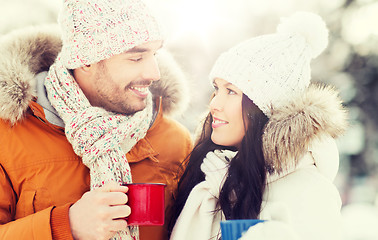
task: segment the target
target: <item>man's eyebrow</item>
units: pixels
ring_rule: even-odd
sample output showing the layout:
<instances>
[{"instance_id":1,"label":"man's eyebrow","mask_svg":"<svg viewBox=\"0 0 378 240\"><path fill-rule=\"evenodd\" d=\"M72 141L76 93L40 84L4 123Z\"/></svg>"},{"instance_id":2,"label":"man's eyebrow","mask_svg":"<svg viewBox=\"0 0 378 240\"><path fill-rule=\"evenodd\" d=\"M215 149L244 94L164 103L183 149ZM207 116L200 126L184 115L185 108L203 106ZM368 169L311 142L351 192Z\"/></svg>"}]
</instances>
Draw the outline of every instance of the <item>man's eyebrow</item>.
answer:
<instances>
[{"instance_id":1,"label":"man's eyebrow","mask_svg":"<svg viewBox=\"0 0 378 240\"><path fill-rule=\"evenodd\" d=\"M150 50L145 48L139 47L135 47L131 49L130 49L124 53L141 53L149 51Z\"/></svg>"},{"instance_id":2,"label":"man's eyebrow","mask_svg":"<svg viewBox=\"0 0 378 240\"><path fill-rule=\"evenodd\" d=\"M142 53L150 51L150 49L141 47L139 46L137 46L133 48L128 50L129 51L124 52L127 53ZM163 46L163 42L159 47L158 49L162 48Z\"/></svg>"}]
</instances>

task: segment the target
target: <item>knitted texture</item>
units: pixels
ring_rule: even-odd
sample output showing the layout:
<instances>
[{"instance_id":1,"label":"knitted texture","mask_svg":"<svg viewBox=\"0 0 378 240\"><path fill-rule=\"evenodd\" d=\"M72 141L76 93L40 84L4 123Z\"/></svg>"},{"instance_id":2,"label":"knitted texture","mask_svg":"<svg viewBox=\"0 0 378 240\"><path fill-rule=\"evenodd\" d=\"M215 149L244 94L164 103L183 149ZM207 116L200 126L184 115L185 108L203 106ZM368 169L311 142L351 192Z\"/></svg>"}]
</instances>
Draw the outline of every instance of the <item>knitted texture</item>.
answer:
<instances>
[{"instance_id":1,"label":"knitted texture","mask_svg":"<svg viewBox=\"0 0 378 240\"><path fill-rule=\"evenodd\" d=\"M63 46L61 56L62 61L65 67L69 69L74 69L85 65L89 65L114 56L146 42L156 40L163 40L159 25L156 20L151 14L145 4L140 0L65 0L62 7L58 20L62 30L62 34Z\"/></svg>"},{"instance_id":2,"label":"knitted texture","mask_svg":"<svg viewBox=\"0 0 378 240\"><path fill-rule=\"evenodd\" d=\"M112 180L121 184L132 182L130 167L125 155L140 139L144 137L149 127L152 120L152 98L150 93L147 99L147 105L145 109L129 116L108 112L102 108L91 106L88 100L76 82L63 64L59 55L57 60L51 67L45 82L45 86L51 103L65 123L65 133L68 140L72 145L73 149L77 155L82 157L82 161L90 170L91 190L97 188ZM138 239L138 228L130 226L125 232L118 232L114 239Z\"/></svg>"},{"instance_id":3,"label":"knitted texture","mask_svg":"<svg viewBox=\"0 0 378 240\"><path fill-rule=\"evenodd\" d=\"M310 61L324 50L328 43L328 31L324 22L318 15L306 12L299 12L284 20L277 28L277 33L259 36L246 41L234 47L222 54L217 60L210 74L211 82L216 78L220 78L232 83L240 89L245 94L270 118L272 108L278 108L285 105L295 97L304 93L310 83L311 74Z\"/></svg>"},{"instance_id":4,"label":"knitted texture","mask_svg":"<svg viewBox=\"0 0 378 240\"><path fill-rule=\"evenodd\" d=\"M172 231L170 240L186 240L199 239L203 240L214 239L219 239L220 233L220 221L225 219L223 212L217 207L219 203L219 194L228 175L229 162L238 153L227 150L222 151L216 150L213 152L208 152L201 165L201 170L205 176L205 180L195 186L190 193L184 207L181 212Z\"/></svg>"}]
</instances>

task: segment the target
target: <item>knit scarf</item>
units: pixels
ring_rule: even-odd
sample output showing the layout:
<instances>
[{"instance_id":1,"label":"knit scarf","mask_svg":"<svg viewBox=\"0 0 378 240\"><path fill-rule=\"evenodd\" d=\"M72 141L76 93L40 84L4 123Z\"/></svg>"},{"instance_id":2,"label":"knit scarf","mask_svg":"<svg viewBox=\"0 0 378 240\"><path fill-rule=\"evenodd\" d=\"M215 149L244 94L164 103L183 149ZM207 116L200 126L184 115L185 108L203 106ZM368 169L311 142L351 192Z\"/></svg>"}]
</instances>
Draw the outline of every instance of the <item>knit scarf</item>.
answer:
<instances>
[{"instance_id":1,"label":"knit scarf","mask_svg":"<svg viewBox=\"0 0 378 240\"><path fill-rule=\"evenodd\" d=\"M215 150L214 153L209 152L204 159L201 165L201 170L205 175L205 180L199 183L192 189L184 206L176 222L171 234L170 240L215 240L220 238L220 222L225 219L223 211L219 209L219 194L228 175L229 164L225 157L232 159L236 154L236 152Z\"/></svg>"},{"instance_id":2,"label":"knit scarf","mask_svg":"<svg viewBox=\"0 0 378 240\"><path fill-rule=\"evenodd\" d=\"M152 120L152 98L150 93L147 99L147 105L145 109L129 116L110 112L98 107L93 107L67 69L63 65L59 55L56 62L51 66L47 77L45 81L45 85L49 100L65 123L65 134L68 140L72 145L73 149L78 156L82 157L82 161L90 170L90 180L91 190L103 186L106 182L115 181L120 184L132 182L130 167L126 158L126 155L137 142L144 137L149 127ZM139 239L139 234L138 227L130 226L125 230L118 232L113 239Z\"/></svg>"}]
</instances>

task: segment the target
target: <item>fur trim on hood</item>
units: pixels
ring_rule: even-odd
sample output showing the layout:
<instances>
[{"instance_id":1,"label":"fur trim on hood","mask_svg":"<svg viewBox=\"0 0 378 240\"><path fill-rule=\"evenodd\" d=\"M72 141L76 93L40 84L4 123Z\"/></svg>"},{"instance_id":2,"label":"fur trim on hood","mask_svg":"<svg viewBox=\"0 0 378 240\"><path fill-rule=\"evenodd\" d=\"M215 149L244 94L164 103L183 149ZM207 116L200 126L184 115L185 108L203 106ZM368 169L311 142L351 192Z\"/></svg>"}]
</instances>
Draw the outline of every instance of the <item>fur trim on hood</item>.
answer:
<instances>
[{"instance_id":1,"label":"fur trim on hood","mask_svg":"<svg viewBox=\"0 0 378 240\"><path fill-rule=\"evenodd\" d=\"M160 81L156 81L151 85L150 90L154 97L155 98L161 96L164 113L168 115L175 116L183 113L186 109L189 104L189 88L186 77L184 73L176 61L170 53L162 49L158 51L157 58L158 63L160 71L161 77Z\"/></svg>"},{"instance_id":2,"label":"fur trim on hood","mask_svg":"<svg viewBox=\"0 0 378 240\"><path fill-rule=\"evenodd\" d=\"M0 41L0 118L10 121L13 124L21 120L28 108L29 102L36 96L35 89L36 82L35 75L41 72L47 71L54 61L62 46L60 35L59 26L55 24L47 25L16 30L6 35L1 36ZM167 51L162 51L157 54L157 59L161 73L161 80L155 82L151 88L154 99L158 98L162 96L162 102L164 114L171 115L178 114L186 109L188 102L188 96L185 76L180 68L173 58Z\"/></svg>"},{"instance_id":3,"label":"fur trim on hood","mask_svg":"<svg viewBox=\"0 0 378 240\"><path fill-rule=\"evenodd\" d=\"M61 41L59 35L58 27L47 26L43 26L39 28L32 27L25 29L16 30L0 38L0 118L10 121L13 124L20 120L28 108L29 103L36 94L35 89L36 82L35 75L40 72L48 70L50 65L52 64L61 48Z\"/></svg>"},{"instance_id":4,"label":"fur trim on hood","mask_svg":"<svg viewBox=\"0 0 378 240\"><path fill-rule=\"evenodd\" d=\"M270 172L275 172L280 173L287 168L297 164L301 157L307 152L309 147L313 140L318 139L325 135L335 138L341 135L347 129L347 112L343 106L336 90L329 86L325 86L312 84L303 96L293 100L290 105L277 109L272 109L272 114L265 128L263 136L263 148L264 156Z\"/></svg>"}]
</instances>

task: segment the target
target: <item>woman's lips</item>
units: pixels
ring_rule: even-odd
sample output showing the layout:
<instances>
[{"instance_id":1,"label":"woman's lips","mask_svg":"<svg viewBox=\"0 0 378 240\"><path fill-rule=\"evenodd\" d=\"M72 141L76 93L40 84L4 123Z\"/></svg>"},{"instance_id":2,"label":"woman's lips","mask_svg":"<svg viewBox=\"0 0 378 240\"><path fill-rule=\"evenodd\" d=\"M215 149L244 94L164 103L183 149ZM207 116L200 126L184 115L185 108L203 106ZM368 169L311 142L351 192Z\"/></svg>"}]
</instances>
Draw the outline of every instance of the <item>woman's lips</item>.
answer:
<instances>
[{"instance_id":1,"label":"woman's lips","mask_svg":"<svg viewBox=\"0 0 378 240\"><path fill-rule=\"evenodd\" d=\"M225 125L229 123L228 122L215 117L213 117L212 126L212 128L217 128Z\"/></svg>"}]
</instances>

